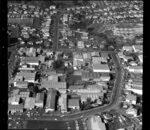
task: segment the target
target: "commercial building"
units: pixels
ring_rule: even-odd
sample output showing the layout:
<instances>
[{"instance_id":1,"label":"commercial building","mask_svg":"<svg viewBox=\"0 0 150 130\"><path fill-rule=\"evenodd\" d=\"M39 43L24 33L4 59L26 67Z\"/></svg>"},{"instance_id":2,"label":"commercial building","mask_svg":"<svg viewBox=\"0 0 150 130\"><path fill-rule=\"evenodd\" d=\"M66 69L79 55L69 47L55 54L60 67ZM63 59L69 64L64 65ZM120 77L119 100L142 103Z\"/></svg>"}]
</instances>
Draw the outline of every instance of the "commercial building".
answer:
<instances>
[{"instance_id":1,"label":"commercial building","mask_svg":"<svg viewBox=\"0 0 150 130\"><path fill-rule=\"evenodd\" d=\"M91 118L87 120L87 126L88 130L106 130L105 122L104 124L99 116L92 116Z\"/></svg>"},{"instance_id":2,"label":"commercial building","mask_svg":"<svg viewBox=\"0 0 150 130\"><path fill-rule=\"evenodd\" d=\"M25 100L24 108L27 109L31 110L32 109L35 107L35 98L31 97L27 97Z\"/></svg>"},{"instance_id":3,"label":"commercial building","mask_svg":"<svg viewBox=\"0 0 150 130\"><path fill-rule=\"evenodd\" d=\"M60 98L59 99L59 104L61 108L61 111L62 113L67 112L67 95L66 94L62 94Z\"/></svg>"},{"instance_id":4,"label":"commercial building","mask_svg":"<svg viewBox=\"0 0 150 130\"><path fill-rule=\"evenodd\" d=\"M56 94L56 90L52 89L49 89L47 95L46 103L46 107L45 112L51 111L55 111L55 106Z\"/></svg>"},{"instance_id":5,"label":"commercial building","mask_svg":"<svg viewBox=\"0 0 150 130\"><path fill-rule=\"evenodd\" d=\"M73 109L80 109L79 100L80 99L75 98L73 99L68 99L68 108Z\"/></svg>"},{"instance_id":6,"label":"commercial building","mask_svg":"<svg viewBox=\"0 0 150 130\"><path fill-rule=\"evenodd\" d=\"M93 72L105 72L109 73L110 71L110 70L107 64L102 64L98 63L100 64L96 63L94 64L93 65Z\"/></svg>"},{"instance_id":7,"label":"commercial building","mask_svg":"<svg viewBox=\"0 0 150 130\"><path fill-rule=\"evenodd\" d=\"M44 100L45 94L43 93L37 93L35 100L35 105L36 107L40 107L43 108L44 104Z\"/></svg>"}]
</instances>

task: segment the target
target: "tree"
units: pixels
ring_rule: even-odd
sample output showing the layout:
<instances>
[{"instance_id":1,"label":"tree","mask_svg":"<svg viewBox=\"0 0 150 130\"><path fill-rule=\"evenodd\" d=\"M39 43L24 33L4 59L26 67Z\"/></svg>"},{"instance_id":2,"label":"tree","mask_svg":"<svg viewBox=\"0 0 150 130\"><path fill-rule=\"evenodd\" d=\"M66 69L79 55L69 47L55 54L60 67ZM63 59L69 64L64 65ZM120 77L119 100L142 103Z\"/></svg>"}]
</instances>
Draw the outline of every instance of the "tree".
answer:
<instances>
[{"instance_id":1,"label":"tree","mask_svg":"<svg viewBox=\"0 0 150 130\"><path fill-rule=\"evenodd\" d=\"M57 60L52 63L53 64L53 68L57 70L58 69L62 69L60 68L64 67L64 62L61 60Z\"/></svg>"}]
</instances>

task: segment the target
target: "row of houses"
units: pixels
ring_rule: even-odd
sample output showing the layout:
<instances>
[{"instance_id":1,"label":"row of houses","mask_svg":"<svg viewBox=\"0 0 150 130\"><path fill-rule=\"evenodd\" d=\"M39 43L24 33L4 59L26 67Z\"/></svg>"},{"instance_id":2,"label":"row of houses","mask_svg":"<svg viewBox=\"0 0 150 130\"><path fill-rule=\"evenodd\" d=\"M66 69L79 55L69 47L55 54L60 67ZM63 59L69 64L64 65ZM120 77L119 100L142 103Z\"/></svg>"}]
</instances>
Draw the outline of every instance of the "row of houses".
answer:
<instances>
[{"instance_id":1,"label":"row of houses","mask_svg":"<svg viewBox=\"0 0 150 130\"><path fill-rule=\"evenodd\" d=\"M28 97L30 96L30 92L29 91L25 91L25 90L21 92L20 90L20 93L18 88L17 90L18 94L16 93L15 95L11 95L8 100L8 111L12 113L17 112L23 112L23 109L30 110L36 107L38 107L43 108L44 106L44 102L45 94L43 93L37 93L36 97Z\"/></svg>"}]
</instances>

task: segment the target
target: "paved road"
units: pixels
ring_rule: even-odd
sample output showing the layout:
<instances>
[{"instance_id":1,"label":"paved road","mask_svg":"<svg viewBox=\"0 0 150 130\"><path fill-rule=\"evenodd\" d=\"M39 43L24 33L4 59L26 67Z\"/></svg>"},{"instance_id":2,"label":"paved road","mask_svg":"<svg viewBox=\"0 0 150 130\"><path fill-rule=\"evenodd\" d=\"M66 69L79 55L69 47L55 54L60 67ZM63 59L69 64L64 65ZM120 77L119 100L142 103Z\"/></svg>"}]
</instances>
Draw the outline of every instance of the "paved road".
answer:
<instances>
[{"instance_id":1,"label":"paved road","mask_svg":"<svg viewBox=\"0 0 150 130\"><path fill-rule=\"evenodd\" d=\"M122 68L121 68L118 60L115 54L111 53L113 54L111 54L116 65L117 70L116 68L116 70L117 74L115 83L114 88L112 94L111 101L108 105L96 108L89 110L88 110L81 112L73 114L67 115L69 116L65 116L64 115L63 120L68 120L81 118L85 117L98 113L110 110L116 106L114 105L117 105L119 97L121 93L122 84L123 78L123 72Z\"/></svg>"}]
</instances>

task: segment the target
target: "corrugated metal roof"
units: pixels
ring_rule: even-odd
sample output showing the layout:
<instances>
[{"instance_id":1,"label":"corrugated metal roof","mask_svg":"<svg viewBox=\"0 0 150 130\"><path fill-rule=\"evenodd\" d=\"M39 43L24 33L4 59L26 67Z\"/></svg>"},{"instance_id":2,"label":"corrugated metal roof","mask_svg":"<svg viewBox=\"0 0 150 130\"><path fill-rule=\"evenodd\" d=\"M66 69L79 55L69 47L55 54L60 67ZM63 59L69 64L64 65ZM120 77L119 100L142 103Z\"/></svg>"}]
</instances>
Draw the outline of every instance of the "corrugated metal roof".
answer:
<instances>
[{"instance_id":1,"label":"corrugated metal roof","mask_svg":"<svg viewBox=\"0 0 150 130\"><path fill-rule=\"evenodd\" d=\"M62 88L66 89L66 82L62 82L48 81L44 81L41 83L41 87L46 88L56 88L57 89Z\"/></svg>"}]
</instances>

